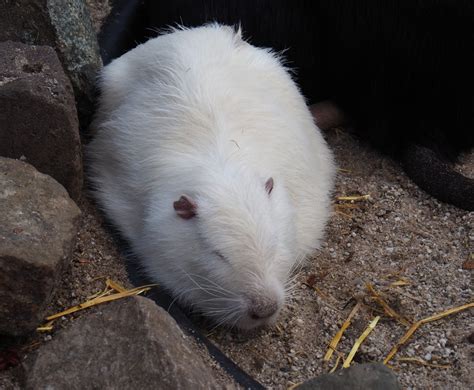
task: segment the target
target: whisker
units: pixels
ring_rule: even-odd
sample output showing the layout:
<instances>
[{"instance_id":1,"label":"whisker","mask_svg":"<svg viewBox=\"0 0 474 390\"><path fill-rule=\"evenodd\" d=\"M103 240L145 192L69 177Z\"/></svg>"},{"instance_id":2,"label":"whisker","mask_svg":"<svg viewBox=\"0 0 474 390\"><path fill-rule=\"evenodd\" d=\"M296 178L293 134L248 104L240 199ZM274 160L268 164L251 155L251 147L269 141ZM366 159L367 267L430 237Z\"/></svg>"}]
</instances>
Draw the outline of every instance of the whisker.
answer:
<instances>
[{"instance_id":1,"label":"whisker","mask_svg":"<svg viewBox=\"0 0 474 390\"><path fill-rule=\"evenodd\" d=\"M215 330L217 328L223 325L229 326L229 322L230 324L232 319L235 315L235 320L231 323L235 325L239 319L239 313L235 312L234 312L227 313L229 314L218 319L216 319L215 325L211 330L211 332Z\"/></svg>"},{"instance_id":2,"label":"whisker","mask_svg":"<svg viewBox=\"0 0 474 390\"><path fill-rule=\"evenodd\" d=\"M201 300L200 299L199 303L210 302L222 301L227 302L235 302L239 303L240 301L240 299L234 298L220 297L218 298L212 298Z\"/></svg>"},{"instance_id":3,"label":"whisker","mask_svg":"<svg viewBox=\"0 0 474 390\"><path fill-rule=\"evenodd\" d=\"M194 276L202 279L212 284L219 289L223 291L228 293L233 296L238 296L238 294L227 289L218 284L214 281L203 276L202 275L192 274Z\"/></svg>"},{"instance_id":4,"label":"whisker","mask_svg":"<svg viewBox=\"0 0 474 390\"><path fill-rule=\"evenodd\" d=\"M215 295L210 293L209 290L207 290L195 280L194 280L192 276L181 267L180 267L182 271L197 287L210 295L214 296L219 297L219 295Z\"/></svg>"},{"instance_id":5,"label":"whisker","mask_svg":"<svg viewBox=\"0 0 474 390\"><path fill-rule=\"evenodd\" d=\"M169 311L171 307L177 300L181 299L184 295L196 290L202 290L207 291L200 287L193 287L195 288L190 288L183 291L178 294L177 294L168 307L167 311ZM218 297L214 298L209 298L212 299L230 299L228 298L221 297ZM190 305L193 306L196 304L194 303Z\"/></svg>"}]
</instances>

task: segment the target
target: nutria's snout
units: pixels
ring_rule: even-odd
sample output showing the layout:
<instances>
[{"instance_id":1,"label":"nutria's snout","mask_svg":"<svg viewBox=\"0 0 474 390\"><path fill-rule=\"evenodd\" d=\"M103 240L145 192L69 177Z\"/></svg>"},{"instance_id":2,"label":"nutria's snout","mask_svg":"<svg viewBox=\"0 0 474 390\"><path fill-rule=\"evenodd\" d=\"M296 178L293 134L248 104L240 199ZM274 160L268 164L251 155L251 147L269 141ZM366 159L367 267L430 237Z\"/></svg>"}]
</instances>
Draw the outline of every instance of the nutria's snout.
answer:
<instances>
[{"instance_id":1,"label":"nutria's snout","mask_svg":"<svg viewBox=\"0 0 474 390\"><path fill-rule=\"evenodd\" d=\"M284 304L284 294L283 290L277 289L273 290L262 291L249 294L250 293L245 294L245 308L242 320L238 326L242 329L253 329L273 324L276 320L280 311Z\"/></svg>"},{"instance_id":2,"label":"nutria's snout","mask_svg":"<svg viewBox=\"0 0 474 390\"><path fill-rule=\"evenodd\" d=\"M249 299L248 308L248 315L251 319L256 320L264 320L269 318L276 314L279 309L279 304L276 298L271 298L263 296L255 297Z\"/></svg>"}]
</instances>

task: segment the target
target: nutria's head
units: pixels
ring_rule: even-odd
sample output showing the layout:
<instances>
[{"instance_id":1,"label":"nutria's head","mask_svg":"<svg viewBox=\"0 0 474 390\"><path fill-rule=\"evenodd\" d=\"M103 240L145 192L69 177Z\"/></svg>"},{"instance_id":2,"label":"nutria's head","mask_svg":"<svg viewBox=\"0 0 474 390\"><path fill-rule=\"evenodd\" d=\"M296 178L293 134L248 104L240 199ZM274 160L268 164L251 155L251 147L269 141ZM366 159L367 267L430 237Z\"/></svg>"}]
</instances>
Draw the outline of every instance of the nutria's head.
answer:
<instances>
[{"instance_id":1,"label":"nutria's head","mask_svg":"<svg viewBox=\"0 0 474 390\"><path fill-rule=\"evenodd\" d=\"M272 323L276 318L284 303L289 274L297 259L295 251L295 228L294 213L283 183L276 178L262 178L243 170L232 170L205 184L198 190L184 190L165 206L162 201L157 207L159 214L147 221L147 231L153 231L156 238L155 253L156 262L147 264L148 271L176 295L179 301L196 309L219 324L245 329L249 329Z\"/></svg>"}]
</instances>

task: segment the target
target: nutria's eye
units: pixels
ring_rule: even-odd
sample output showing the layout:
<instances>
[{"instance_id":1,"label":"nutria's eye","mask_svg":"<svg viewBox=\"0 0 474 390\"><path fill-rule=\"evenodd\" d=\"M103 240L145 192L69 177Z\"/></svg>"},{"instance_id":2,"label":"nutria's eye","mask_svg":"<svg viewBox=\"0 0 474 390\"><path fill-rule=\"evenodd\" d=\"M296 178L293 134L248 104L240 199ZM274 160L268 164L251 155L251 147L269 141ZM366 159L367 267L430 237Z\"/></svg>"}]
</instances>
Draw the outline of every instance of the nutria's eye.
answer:
<instances>
[{"instance_id":1,"label":"nutria's eye","mask_svg":"<svg viewBox=\"0 0 474 390\"><path fill-rule=\"evenodd\" d=\"M213 253L221 259L227 262L227 260L221 253L217 251L213 251Z\"/></svg>"},{"instance_id":2,"label":"nutria's eye","mask_svg":"<svg viewBox=\"0 0 474 390\"><path fill-rule=\"evenodd\" d=\"M273 189L274 183L274 181L272 177L271 177L266 181L265 185L265 188L268 194L269 195L270 195Z\"/></svg>"}]
</instances>

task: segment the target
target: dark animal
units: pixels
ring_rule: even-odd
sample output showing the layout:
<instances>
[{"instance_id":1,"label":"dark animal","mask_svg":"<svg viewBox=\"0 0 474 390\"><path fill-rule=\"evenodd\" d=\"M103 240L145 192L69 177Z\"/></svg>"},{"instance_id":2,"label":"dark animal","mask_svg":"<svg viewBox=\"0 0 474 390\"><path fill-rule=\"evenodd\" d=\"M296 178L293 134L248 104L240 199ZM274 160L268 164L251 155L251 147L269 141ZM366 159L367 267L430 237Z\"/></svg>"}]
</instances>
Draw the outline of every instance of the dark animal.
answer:
<instances>
[{"instance_id":1,"label":"dark animal","mask_svg":"<svg viewBox=\"0 0 474 390\"><path fill-rule=\"evenodd\" d=\"M278 0L184 0L162 1L116 1L116 10L101 37L103 54L106 61L123 53L136 43L155 35L154 31L173 25L195 26L212 21L230 24L240 24L252 44L286 51L288 66L295 69L295 77L309 103L330 99L346 113L359 137L401 162L408 176L423 189L440 200L468 210L474 210L474 180L453 171L453 165L461 153L470 151L474 145L474 84L472 75L474 67L474 0L302 0L294 2ZM119 12L121 7L129 12Z\"/></svg>"}]
</instances>

